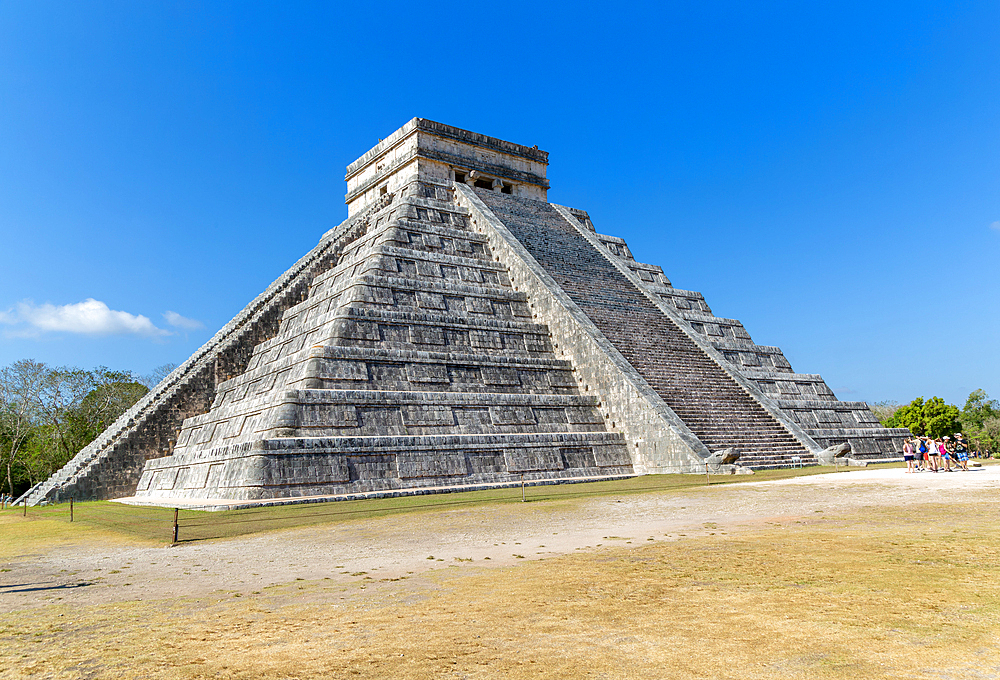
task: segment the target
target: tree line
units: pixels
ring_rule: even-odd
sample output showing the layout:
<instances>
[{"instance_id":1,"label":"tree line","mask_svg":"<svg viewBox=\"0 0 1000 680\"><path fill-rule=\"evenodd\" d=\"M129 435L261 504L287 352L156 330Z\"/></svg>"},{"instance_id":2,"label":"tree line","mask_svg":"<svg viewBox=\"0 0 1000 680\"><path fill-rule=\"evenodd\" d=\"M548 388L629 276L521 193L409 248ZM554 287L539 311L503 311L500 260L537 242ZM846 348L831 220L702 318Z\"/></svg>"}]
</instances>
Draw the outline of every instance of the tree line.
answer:
<instances>
[{"instance_id":1,"label":"tree line","mask_svg":"<svg viewBox=\"0 0 1000 680\"><path fill-rule=\"evenodd\" d=\"M139 376L130 371L117 371L104 367L88 370L75 367L51 367L41 362L25 358L0 369L0 475L0 487L15 497L58 470L152 388L176 366L168 364L157 368L149 375Z\"/></svg>"},{"instance_id":2,"label":"tree line","mask_svg":"<svg viewBox=\"0 0 1000 680\"><path fill-rule=\"evenodd\" d=\"M939 397L924 398L920 397L905 405L889 401L878 402L870 408L885 427L905 427L915 434L935 438L952 435L961 432L974 450L992 453L1000 452L1000 402L991 398L983 389L977 389L970 394L962 408L947 403Z\"/></svg>"}]
</instances>

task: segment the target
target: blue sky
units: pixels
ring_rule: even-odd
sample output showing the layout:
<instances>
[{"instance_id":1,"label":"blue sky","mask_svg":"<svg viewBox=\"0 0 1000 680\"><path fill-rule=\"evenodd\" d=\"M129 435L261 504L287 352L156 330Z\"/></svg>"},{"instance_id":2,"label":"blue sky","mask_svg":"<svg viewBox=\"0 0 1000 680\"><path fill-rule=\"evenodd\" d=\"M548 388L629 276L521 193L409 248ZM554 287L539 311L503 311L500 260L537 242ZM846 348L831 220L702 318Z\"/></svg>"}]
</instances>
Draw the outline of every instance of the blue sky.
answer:
<instances>
[{"instance_id":1,"label":"blue sky","mask_svg":"<svg viewBox=\"0 0 1000 680\"><path fill-rule=\"evenodd\" d=\"M1000 277L1000 4L994 2L620 3L590 7L577 3L226 3L32 2L0 3L0 365L28 357L54 364L147 371L166 362L180 363L346 215L344 167L415 115L550 151L551 201L589 210L599 231L624 237L639 260L661 265L677 287L702 291L717 315L741 319L758 343L780 345L798 372L821 373L842 399L875 401L937 395L960 404L975 387L1000 398Z\"/></svg>"}]
</instances>

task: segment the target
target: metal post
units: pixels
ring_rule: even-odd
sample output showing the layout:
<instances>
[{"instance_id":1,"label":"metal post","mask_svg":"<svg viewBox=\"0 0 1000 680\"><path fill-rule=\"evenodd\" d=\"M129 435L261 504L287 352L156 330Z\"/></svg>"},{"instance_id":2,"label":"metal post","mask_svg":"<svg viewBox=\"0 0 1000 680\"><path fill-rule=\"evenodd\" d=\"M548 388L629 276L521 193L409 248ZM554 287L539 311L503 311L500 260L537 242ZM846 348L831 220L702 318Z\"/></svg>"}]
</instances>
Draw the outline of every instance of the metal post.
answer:
<instances>
[{"instance_id":1,"label":"metal post","mask_svg":"<svg viewBox=\"0 0 1000 680\"><path fill-rule=\"evenodd\" d=\"M178 529L179 531L178 522L178 508L174 508L173 533L173 543L178 543Z\"/></svg>"},{"instance_id":2,"label":"metal post","mask_svg":"<svg viewBox=\"0 0 1000 680\"><path fill-rule=\"evenodd\" d=\"M524 476L522 473L521 477L522 491L522 502L526 502L525 499L525 489Z\"/></svg>"},{"instance_id":3,"label":"metal post","mask_svg":"<svg viewBox=\"0 0 1000 680\"><path fill-rule=\"evenodd\" d=\"M25 497L24 503L23 516L26 517L27 507L27 500Z\"/></svg>"},{"instance_id":4,"label":"metal post","mask_svg":"<svg viewBox=\"0 0 1000 680\"><path fill-rule=\"evenodd\" d=\"M70 499L70 522L72 523L74 520L74 500L72 496Z\"/></svg>"},{"instance_id":5,"label":"metal post","mask_svg":"<svg viewBox=\"0 0 1000 680\"><path fill-rule=\"evenodd\" d=\"M711 485L711 480L709 472L709 467L707 462L705 462L705 467L707 482L707 484Z\"/></svg>"}]
</instances>

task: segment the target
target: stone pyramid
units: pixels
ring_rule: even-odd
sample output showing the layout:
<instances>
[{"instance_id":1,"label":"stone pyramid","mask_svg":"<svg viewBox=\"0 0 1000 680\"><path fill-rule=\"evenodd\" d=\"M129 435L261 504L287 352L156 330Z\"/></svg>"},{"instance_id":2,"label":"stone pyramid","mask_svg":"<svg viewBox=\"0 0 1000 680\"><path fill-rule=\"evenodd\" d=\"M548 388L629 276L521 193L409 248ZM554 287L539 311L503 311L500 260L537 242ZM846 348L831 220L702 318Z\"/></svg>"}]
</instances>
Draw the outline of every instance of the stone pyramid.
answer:
<instances>
[{"instance_id":1,"label":"stone pyramid","mask_svg":"<svg viewBox=\"0 0 1000 680\"><path fill-rule=\"evenodd\" d=\"M659 267L637 263L622 239L597 234L586 212L547 203L546 152L415 118L347 168L349 217L173 373L51 479L28 492L29 502L131 496L151 502L201 498L204 504L431 492L514 484L605 479L654 472L705 472L705 458L719 449L739 448L745 468L814 463L820 449L847 441L861 458L894 456L908 431L881 429L865 403L839 402L818 375L794 373L778 348L757 346L737 320L714 317L700 294L673 288Z\"/></svg>"}]
</instances>

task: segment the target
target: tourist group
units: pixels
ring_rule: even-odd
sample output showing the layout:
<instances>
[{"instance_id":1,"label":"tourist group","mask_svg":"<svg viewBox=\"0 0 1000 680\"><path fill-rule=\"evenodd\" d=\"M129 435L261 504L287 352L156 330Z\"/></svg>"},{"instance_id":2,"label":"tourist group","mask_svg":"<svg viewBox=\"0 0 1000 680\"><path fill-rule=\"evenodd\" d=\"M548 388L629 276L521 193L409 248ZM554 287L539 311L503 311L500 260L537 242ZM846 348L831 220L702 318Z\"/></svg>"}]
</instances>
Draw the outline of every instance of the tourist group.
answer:
<instances>
[{"instance_id":1,"label":"tourist group","mask_svg":"<svg viewBox=\"0 0 1000 680\"><path fill-rule=\"evenodd\" d=\"M948 436L935 439L925 436L917 436L905 441L903 451L908 473L921 471L940 472L949 472L955 469L968 470L969 448L961 433L957 433L954 439ZM954 460L955 466L951 466Z\"/></svg>"}]
</instances>

